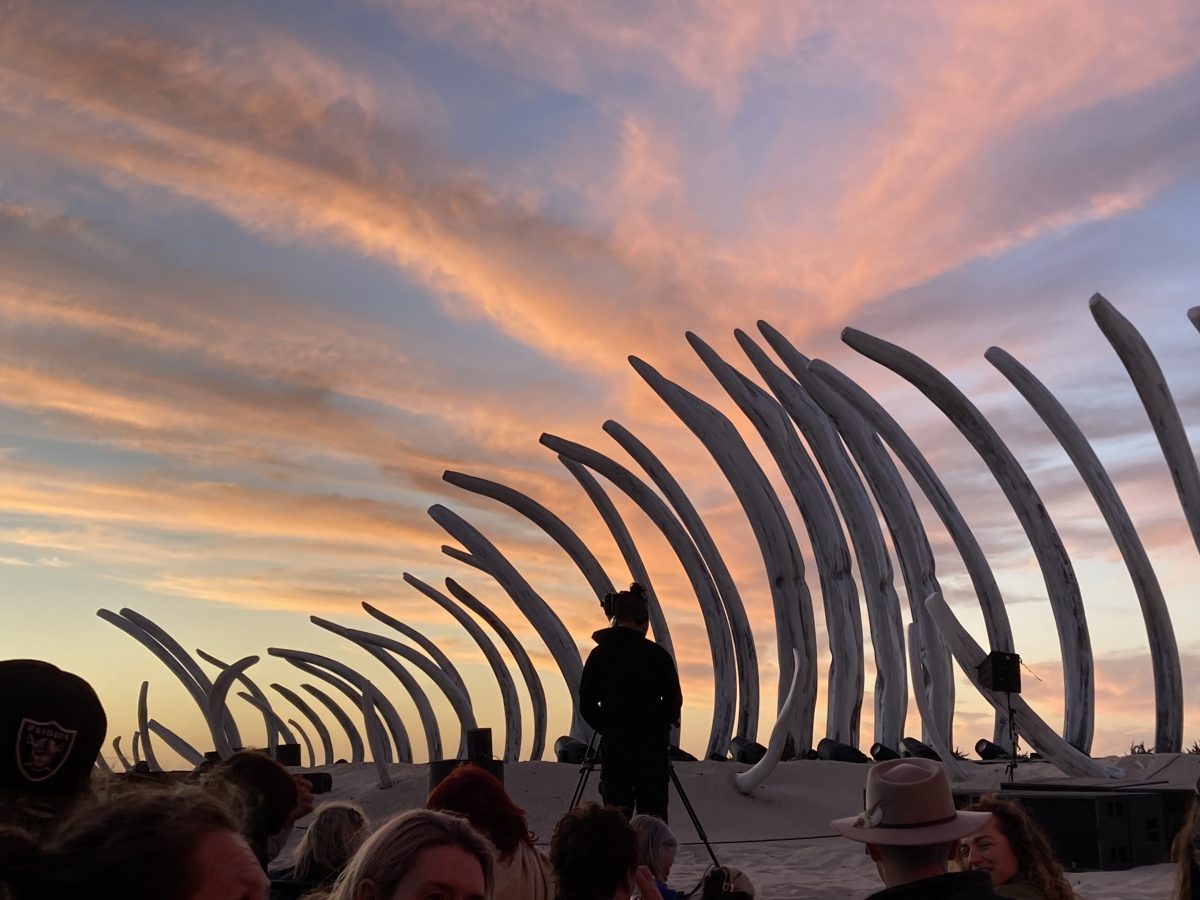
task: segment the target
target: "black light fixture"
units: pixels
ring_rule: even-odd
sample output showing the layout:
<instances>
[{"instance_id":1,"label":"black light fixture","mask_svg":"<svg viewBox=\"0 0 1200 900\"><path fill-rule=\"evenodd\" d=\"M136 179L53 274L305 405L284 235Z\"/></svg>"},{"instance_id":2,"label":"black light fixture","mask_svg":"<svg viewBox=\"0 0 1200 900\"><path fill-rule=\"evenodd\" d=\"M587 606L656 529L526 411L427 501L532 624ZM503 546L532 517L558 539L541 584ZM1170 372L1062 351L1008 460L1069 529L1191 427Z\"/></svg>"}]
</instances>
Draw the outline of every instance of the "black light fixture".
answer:
<instances>
[{"instance_id":1,"label":"black light fixture","mask_svg":"<svg viewBox=\"0 0 1200 900\"><path fill-rule=\"evenodd\" d=\"M902 741L901 755L904 756L935 760L940 760L940 756L928 745L917 739L912 737L904 737Z\"/></svg>"},{"instance_id":2,"label":"black light fixture","mask_svg":"<svg viewBox=\"0 0 1200 900\"><path fill-rule=\"evenodd\" d=\"M975 752L982 759L987 761L1008 760L1010 755L999 745L990 740L984 738L979 740L975 745Z\"/></svg>"},{"instance_id":3,"label":"black light fixture","mask_svg":"<svg viewBox=\"0 0 1200 900\"><path fill-rule=\"evenodd\" d=\"M873 759L877 761L884 761L897 759L901 758L899 753L887 745L877 742L872 745L870 749L870 753Z\"/></svg>"}]
</instances>

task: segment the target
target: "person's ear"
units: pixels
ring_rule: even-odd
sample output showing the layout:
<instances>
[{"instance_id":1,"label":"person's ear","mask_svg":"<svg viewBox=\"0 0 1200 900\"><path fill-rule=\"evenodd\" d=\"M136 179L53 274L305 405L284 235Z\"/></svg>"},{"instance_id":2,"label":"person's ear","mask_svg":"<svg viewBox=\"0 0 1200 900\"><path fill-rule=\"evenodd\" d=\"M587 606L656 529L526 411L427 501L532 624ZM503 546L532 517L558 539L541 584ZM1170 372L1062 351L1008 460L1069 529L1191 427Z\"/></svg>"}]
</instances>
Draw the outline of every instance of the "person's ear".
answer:
<instances>
[{"instance_id":1,"label":"person's ear","mask_svg":"<svg viewBox=\"0 0 1200 900\"><path fill-rule=\"evenodd\" d=\"M373 882L369 879L364 879L358 886L355 892L353 900L376 900L377 893Z\"/></svg>"}]
</instances>

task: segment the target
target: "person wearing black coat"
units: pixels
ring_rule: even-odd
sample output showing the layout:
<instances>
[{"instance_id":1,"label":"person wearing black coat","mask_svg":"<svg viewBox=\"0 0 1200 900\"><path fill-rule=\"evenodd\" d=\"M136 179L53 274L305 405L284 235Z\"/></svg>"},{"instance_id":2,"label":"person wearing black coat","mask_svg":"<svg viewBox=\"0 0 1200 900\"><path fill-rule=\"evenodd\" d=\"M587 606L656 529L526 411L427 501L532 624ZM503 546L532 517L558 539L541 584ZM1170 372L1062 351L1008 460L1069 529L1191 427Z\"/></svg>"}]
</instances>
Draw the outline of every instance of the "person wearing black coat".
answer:
<instances>
[{"instance_id":1,"label":"person wearing black coat","mask_svg":"<svg viewBox=\"0 0 1200 900\"><path fill-rule=\"evenodd\" d=\"M682 700L680 684L674 661L666 650L646 638L649 624L648 604L644 588L636 583L628 590L609 597L613 624L592 634L596 644L585 663L580 686L581 713L589 725L601 735L601 795L606 805L618 806L631 816L634 811L667 820L669 767L669 735L671 727L679 722Z\"/></svg>"}]
</instances>

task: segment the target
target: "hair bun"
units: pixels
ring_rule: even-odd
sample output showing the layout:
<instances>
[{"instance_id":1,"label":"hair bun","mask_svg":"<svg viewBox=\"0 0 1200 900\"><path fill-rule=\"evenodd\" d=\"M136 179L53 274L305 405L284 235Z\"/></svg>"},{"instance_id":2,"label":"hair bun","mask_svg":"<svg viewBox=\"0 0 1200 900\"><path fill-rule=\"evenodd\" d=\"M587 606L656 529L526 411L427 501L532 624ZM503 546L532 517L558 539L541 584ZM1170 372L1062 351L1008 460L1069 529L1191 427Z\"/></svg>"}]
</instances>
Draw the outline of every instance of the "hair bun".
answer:
<instances>
[{"instance_id":1,"label":"hair bun","mask_svg":"<svg viewBox=\"0 0 1200 900\"><path fill-rule=\"evenodd\" d=\"M645 587L639 583L634 582L630 584L629 593L639 596L645 597L647 593Z\"/></svg>"}]
</instances>

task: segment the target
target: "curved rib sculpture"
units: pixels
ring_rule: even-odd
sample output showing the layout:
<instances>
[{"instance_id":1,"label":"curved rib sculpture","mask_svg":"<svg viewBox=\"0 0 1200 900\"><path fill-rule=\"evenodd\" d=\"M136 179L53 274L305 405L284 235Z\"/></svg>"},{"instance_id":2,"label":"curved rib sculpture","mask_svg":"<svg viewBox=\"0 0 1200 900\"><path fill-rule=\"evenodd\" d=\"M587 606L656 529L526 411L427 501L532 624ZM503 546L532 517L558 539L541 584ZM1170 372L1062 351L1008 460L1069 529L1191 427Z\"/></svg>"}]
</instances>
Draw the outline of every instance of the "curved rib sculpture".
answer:
<instances>
[{"instance_id":1,"label":"curved rib sculpture","mask_svg":"<svg viewBox=\"0 0 1200 900\"><path fill-rule=\"evenodd\" d=\"M159 772L164 771L156 758L150 737L148 706L148 694L149 682L144 680L140 686L137 711L138 727L139 731L142 736L142 749L147 763L151 772Z\"/></svg>"},{"instance_id":2,"label":"curved rib sculpture","mask_svg":"<svg viewBox=\"0 0 1200 900\"><path fill-rule=\"evenodd\" d=\"M216 747L224 740L228 743L228 734L211 720L208 699L209 688L202 688L191 676L185 668L166 648L137 625L122 616L105 609L99 609L95 615L117 627L136 640L153 653L182 684L199 708ZM216 736L218 731L222 731L221 737Z\"/></svg>"},{"instance_id":3,"label":"curved rib sculpture","mask_svg":"<svg viewBox=\"0 0 1200 900\"><path fill-rule=\"evenodd\" d=\"M121 736L118 735L113 738L112 747L116 756L124 771L128 772L132 769L132 765L128 759L121 750L120 745Z\"/></svg>"},{"instance_id":4,"label":"curved rib sculpture","mask_svg":"<svg viewBox=\"0 0 1200 900\"><path fill-rule=\"evenodd\" d=\"M334 761L334 755L331 735L328 728L315 711L304 699L289 688L277 683L272 683L270 687L290 702L301 712L313 727L321 743L324 761L323 765L331 765Z\"/></svg>"},{"instance_id":5,"label":"curved rib sculpture","mask_svg":"<svg viewBox=\"0 0 1200 900\"><path fill-rule=\"evenodd\" d=\"M381 728L368 728L367 735L380 788L386 789L391 787L392 781L388 767L390 749ZM360 709L365 721L370 722L375 716L375 709L380 707L385 700L371 682L367 679L363 684Z\"/></svg>"},{"instance_id":6,"label":"curved rib sculpture","mask_svg":"<svg viewBox=\"0 0 1200 900\"><path fill-rule=\"evenodd\" d=\"M1094 498L1120 552L1135 588L1147 632L1154 681L1156 718L1154 747L1156 752L1181 753L1183 738L1183 694L1180 658L1168 608L1153 567L1126 509L1104 467L1075 421L1048 389L1027 369L1002 349L991 346L984 355L1018 390L1059 441Z\"/></svg>"},{"instance_id":7,"label":"curved rib sculpture","mask_svg":"<svg viewBox=\"0 0 1200 900\"><path fill-rule=\"evenodd\" d=\"M1088 304L1095 320L1124 365L1144 407L1159 443L1196 546L1200 551L1200 471L1165 377L1150 348L1136 328L1100 294L1095 294Z\"/></svg>"},{"instance_id":8,"label":"curved rib sculpture","mask_svg":"<svg viewBox=\"0 0 1200 900\"><path fill-rule=\"evenodd\" d=\"M468 491L497 500L513 509L534 523L563 549L581 571L599 601L614 590L613 584L596 557L578 536L561 518L544 506L526 495L504 485L473 476L447 470L443 474L443 480Z\"/></svg>"},{"instance_id":9,"label":"curved rib sculpture","mask_svg":"<svg viewBox=\"0 0 1200 900\"><path fill-rule=\"evenodd\" d=\"M540 442L559 455L575 461L602 475L628 496L651 520L667 540L682 565L700 605L712 656L714 688L714 706L706 756L726 757L732 732L736 691L732 652L732 640L724 610L711 577L697 549L665 503L657 494L628 469L597 451L549 434L542 434Z\"/></svg>"},{"instance_id":10,"label":"curved rib sculpture","mask_svg":"<svg viewBox=\"0 0 1200 900\"><path fill-rule=\"evenodd\" d=\"M459 757L465 756L466 731L477 727L469 694L461 690L445 672L421 654L395 640L385 636L346 627L328 621L314 619L314 623L359 645L375 646L392 652L416 666L442 690L460 722L461 734ZM369 614L386 623L390 617L365 602L361 605Z\"/></svg>"},{"instance_id":11,"label":"curved rib sculpture","mask_svg":"<svg viewBox=\"0 0 1200 900\"><path fill-rule=\"evenodd\" d=\"M213 684L203 670L181 644L177 641L163 628L152 620L127 607L120 610L120 615L139 628L153 640L159 643L168 653L172 655L206 695L210 695ZM220 721L233 746L240 746L242 742L235 720L228 708L223 708Z\"/></svg>"},{"instance_id":12,"label":"curved rib sculpture","mask_svg":"<svg viewBox=\"0 0 1200 900\"><path fill-rule=\"evenodd\" d=\"M267 742L266 747L270 756L275 757L277 744L280 738L289 743L295 743L295 737L272 708L265 694L247 674L243 673L238 680L258 702L253 704L263 716ZM227 668L228 664L198 648L197 655L210 664L222 671Z\"/></svg>"},{"instance_id":13,"label":"curved rib sculpture","mask_svg":"<svg viewBox=\"0 0 1200 900\"><path fill-rule=\"evenodd\" d=\"M133 734L131 743L134 766L136 768L143 762L140 751L141 739L141 732L136 730Z\"/></svg>"},{"instance_id":14,"label":"curved rib sculpture","mask_svg":"<svg viewBox=\"0 0 1200 900\"><path fill-rule=\"evenodd\" d=\"M563 676L571 699L572 706L570 735L576 740L590 737L590 730L580 716L578 694L582 665L578 649L562 621L499 550L473 526L445 506L435 505L429 508L428 513L444 530L461 543L481 567L501 585L533 626L548 648Z\"/></svg>"},{"instance_id":15,"label":"curved rib sculpture","mask_svg":"<svg viewBox=\"0 0 1200 900\"><path fill-rule=\"evenodd\" d=\"M874 740L895 749L903 737L907 706L907 679L899 601L894 589L892 566L873 506L828 416L792 377L767 357L766 353L744 333L738 331L739 344L806 439L827 480L843 516L858 561L876 665L874 700ZM785 346L774 347L786 366L803 371L808 359L784 341ZM854 640L861 644L856 621Z\"/></svg>"},{"instance_id":16,"label":"curved rib sculpture","mask_svg":"<svg viewBox=\"0 0 1200 900\"><path fill-rule=\"evenodd\" d=\"M831 658L827 683L826 736L857 746L864 689L863 640L856 588L849 570L850 560L842 528L823 485L786 412L780 402L704 346L704 361L755 427L779 469L804 522L816 560ZM744 334L734 332L740 343L745 340Z\"/></svg>"},{"instance_id":17,"label":"curved rib sculpture","mask_svg":"<svg viewBox=\"0 0 1200 900\"><path fill-rule=\"evenodd\" d=\"M464 695L469 695L465 683L457 669L449 658L436 644L420 631L401 621L389 616L380 620L401 634L414 641L457 686ZM374 608L363 602L364 609L369 613Z\"/></svg>"},{"instance_id":18,"label":"curved rib sculpture","mask_svg":"<svg viewBox=\"0 0 1200 900\"><path fill-rule=\"evenodd\" d=\"M777 495L733 424L717 409L665 377L643 361L631 355L630 364L701 442L734 490L755 535L764 564L774 608L779 666L779 697L776 705L781 707L792 678L792 649L800 649L802 672L799 684L799 696L790 725L791 751L799 754L811 749L817 685L815 624L799 546ZM712 352L689 332L688 340L706 363L714 363Z\"/></svg>"},{"instance_id":19,"label":"curved rib sculpture","mask_svg":"<svg viewBox=\"0 0 1200 900\"><path fill-rule=\"evenodd\" d=\"M269 723L269 732L282 738L284 742L291 744L296 743L295 737L287 726L265 699L247 691L240 691L236 695L252 706L262 714L265 721ZM273 743L268 748L268 754L274 759L277 755L277 745Z\"/></svg>"},{"instance_id":20,"label":"curved rib sculpture","mask_svg":"<svg viewBox=\"0 0 1200 900\"><path fill-rule=\"evenodd\" d=\"M1016 730L1037 752L1069 776L1096 778L1123 777L1124 769L1099 763L1057 735L1019 694L1003 695L984 689L978 679L978 667L986 657L985 653L961 625L941 595L931 595L926 601L927 609L946 641L962 672L979 692L998 712L1003 714L1006 697L1011 699Z\"/></svg>"},{"instance_id":21,"label":"curved rib sculpture","mask_svg":"<svg viewBox=\"0 0 1200 900\"><path fill-rule=\"evenodd\" d=\"M657 643L675 660L675 651L663 610L654 590L652 581L633 539L618 510L597 480L585 467L570 459L560 456L559 460L584 490L603 520L618 547L634 581L642 585L646 591L651 630Z\"/></svg>"},{"instance_id":22,"label":"curved rib sculpture","mask_svg":"<svg viewBox=\"0 0 1200 900\"><path fill-rule=\"evenodd\" d=\"M1189 319L1196 328L1200 331L1200 306L1190 308L1187 312L1187 315Z\"/></svg>"},{"instance_id":23,"label":"curved rib sculpture","mask_svg":"<svg viewBox=\"0 0 1200 900\"><path fill-rule=\"evenodd\" d=\"M173 751L188 763L194 767L204 764L205 760L204 755L184 739L154 719L149 719L147 723L147 731L152 732L158 737Z\"/></svg>"},{"instance_id":24,"label":"curved rib sculpture","mask_svg":"<svg viewBox=\"0 0 1200 900\"><path fill-rule=\"evenodd\" d=\"M967 773L951 750L951 745L942 733L937 730L938 717L931 710L926 686L927 671L922 668L920 661L923 655L923 630L915 621L908 625L907 633L910 651L909 656L910 675L914 699L923 723L926 723L926 741L935 751L945 765L952 780L961 782L967 778ZM927 613L921 617L929 622L941 645L940 633Z\"/></svg>"},{"instance_id":25,"label":"curved rib sculpture","mask_svg":"<svg viewBox=\"0 0 1200 900\"><path fill-rule=\"evenodd\" d=\"M692 503L671 473L652 451L630 432L617 422L608 419L602 427L639 465L664 496L695 545L709 571L729 621L734 652L738 698L735 736L757 742L760 701L760 683L756 643L742 599L730 572L710 532Z\"/></svg>"},{"instance_id":26,"label":"curved rib sculpture","mask_svg":"<svg viewBox=\"0 0 1200 900\"><path fill-rule=\"evenodd\" d=\"M433 587L408 573L404 573L404 580L450 614L471 637L479 648L495 676L501 696L505 726L504 762L512 763L519 759L522 734L522 718L519 700L514 680L498 650L477 622L465 612L452 600Z\"/></svg>"},{"instance_id":27,"label":"curved rib sculpture","mask_svg":"<svg viewBox=\"0 0 1200 900\"><path fill-rule=\"evenodd\" d=\"M823 382L805 370L799 382L830 418L863 475L887 526L902 574L912 617L921 633L921 639L915 644L909 642L910 672L917 671L920 677L913 682L913 690L922 692L926 701L919 704L925 737L936 736L947 746L953 746L954 683L949 651L924 610L923 597L942 592L935 573L935 562L927 535L911 496L897 468L876 433L854 409Z\"/></svg>"},{"instance_id":28,"label":"curved rib sculpture","mask_svg":"<svg viewBox=\"0 0 1200 900\"><path fill-rule=\"evenodd\" d=\"M348 737L351 754L351 763L360 764L364 761L364 745L362 736L353 721L331 696L319 688L309 683L302 683L300 687L321 703L334 717ZM306 664L297 662L297 667L304 670Z\"/></svg>"},{"instance_id":29,"label":"curved rib sculpture","mask_svg":"<svg viewBox=\"0 0 1200 900\"><path fill-rule=\"evenodd\" d=\"M446 578L445 583L451 594L461 603L485 621L499 636L513 656L529 691L534 720L532 745L529 757L531 761L541 760L544 751L547 725L547 703L541 680L531 659L521 643L499 616L451 578Z\"/></svg>"},{"instance_id":30,"label":"curved rib sculpture","mask_svg":"<svg viewBox=\"0 0 1200 900\"><path fill-rule=\"evenodd\" d=\"M1094 727L1094 670L1090 640L1083 603L1075 573L1059 535L1030 480L998 433L970 400L941 373L911 352L849 327L842 332L843 341L852 348L893 371L915 386L942 411L980 455L1012 506L1028 538L1042 572L1057 627L1062 653L1065 694L1064 739L1085 753L1090 750Z\"/></svg>"},{"instance_id":31,"label":"curved rib sculpture","mask_svg":"<svg viewBox=\"0 0 1200 900\"><path fill-rule=\"evenodd\" d=\"M852 380L831 365L820 360L811 360L808 369L857 410L872 426L904 466L924 494L954 543L972 582L973 590L979 602L991 649L1016 652L1004 602L992 570L978 542L942 481L906 432L875 399ZM763 321L758 326L776 351L787 340Z\"/></svg>"},{"instance_id":32,"label":"curved rib sculpture","mask_svg":"<svg viewBox=\"0 0 1200 900\"><path fill-rule=\"evenodd\" d=\"M247 656L231 664L220 673L214 681L208 699L210 721L218 721L223 711L227 709L227 696L235 679L248 668L259 661L259 656ZM225 759L232 755L236 748L231 745L224 731L216 729L218 739L216 750L221 759Z\"/></svg>"},{"instance_id":33,"label":"curved rib sculpture","mask_svg":"<svg viewBox=\"0 0 1200 900\"><path fill-rule=\"evenodd\" d=\"M349 666L326 656L309 652L272 647L267 650L269 655L281 658L314 676L320 678L343 693L354 705L356 709L361 705L361 694L368 682L367 678ZM376 708L386 724L395 746L397 761L412 762L411 747L406 729L396 709L386 697L379 695ZM369 741L371 728L383 727L376 715L364 719L364 725ZM391 761L391 746L384 735L384 745ZM318 617L310 616L310 621L317 623Z\"/></svg>"},{"instance_id":34,"label":"curved rib sculpture","mask_svg":"<svg viewBox=\"0 0 1200 900\"><path fill-rule=\"evenodd\" d=\"M292 726L303 741L305 747L307 752L308 768L313 768L316 766L314 745L306 731L295 719L288 719L288 724Z\"/></svg>"},{"instance_id":35,"label":"curved rib sculpture","mask_svg":"<svg viewBox=\"0 0 1200 900\"><path fill-rule=\"evenodd\" d=\"M793 649L792 682L779 712L776 723L772 730L767 749L763 757L748 770L734 774L734 786L743 795L749 796L772 774L782 756L790 737L789 723L792 717L792 712L797 702L799 681L803 671L798 650Z\"/></svg>"}]
</instances>

